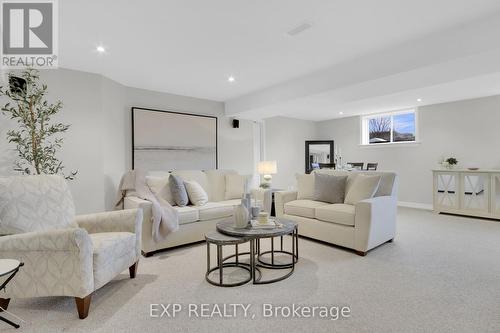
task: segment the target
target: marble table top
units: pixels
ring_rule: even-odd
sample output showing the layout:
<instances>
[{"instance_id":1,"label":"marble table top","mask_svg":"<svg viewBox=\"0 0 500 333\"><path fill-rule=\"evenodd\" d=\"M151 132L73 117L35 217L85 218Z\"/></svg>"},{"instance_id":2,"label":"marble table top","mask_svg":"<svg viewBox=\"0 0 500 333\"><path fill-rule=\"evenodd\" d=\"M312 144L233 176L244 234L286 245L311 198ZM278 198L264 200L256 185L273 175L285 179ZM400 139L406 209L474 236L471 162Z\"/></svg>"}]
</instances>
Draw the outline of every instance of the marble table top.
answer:
<instances>
[{"instance_id":1,"label":"marble table top","mask_svg":"<svg viewBox=\"0 0 500 333\"><path fill-rule=\"evenodd\" d=\"M284 235L291 234L296 227L298 223L288 220L276 218L278 226L272 229L265 229L253 228L249 226L245 228L238 228L234 225L234 221L231 219L225 220L217 223L217 231L226 235L239 237L243 237L251 239L256 238L262 238L275 237Z\"/></svg>"},{"instance_id":2,"label":"marble table top","mask_svg":"<svg viewBox=\"0 0 500 333\"><path fill-rule=\"evenodd\" d=\"M8 274L12 272L20 266L21 264L18 260L12 259L0 259L0 276L3 276Z\"/></svg>"}]
</instances>

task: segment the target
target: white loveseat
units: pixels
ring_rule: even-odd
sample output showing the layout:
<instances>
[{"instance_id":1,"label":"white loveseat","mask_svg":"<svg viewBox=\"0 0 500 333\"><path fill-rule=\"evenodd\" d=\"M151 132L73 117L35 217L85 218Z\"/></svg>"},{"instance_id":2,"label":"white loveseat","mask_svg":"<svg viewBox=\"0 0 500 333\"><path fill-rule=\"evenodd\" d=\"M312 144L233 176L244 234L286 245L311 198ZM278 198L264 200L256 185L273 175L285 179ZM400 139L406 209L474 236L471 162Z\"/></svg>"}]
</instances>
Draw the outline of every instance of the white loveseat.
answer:
<instances>
[{"instance_id":1,"label":"white loveseat","mask_svg":"<svg viewBox=\"0 0 500 333\"><path fill-rule=\"evenodd\" d=\"M312 183L299 183L298 191L286 191L275 193L275 206L277 216L289 219L299 223L299 235L326 242L355 250L357 254L364 256L370 250L388 241L392 241L395 236L397 205L397 190L398 176L392 172L354 172L327 170L319 170L314 172L338 175L347 175L346 197L354 180L359 174L380 175L381 179L373 198L363 200L354 205L346 204L332 204L313 200L311 196L301 197L300 193L311 193L310 189L315 187ZM314 181L312 176L308 181Z\"/></svg>"},{"instance_id":2,"label":"white loveseat","mask_svg":"<svg viewBox=\"0 0 500 333\"><path fill-rule=\"evenodd\" d=\"M226 199L226 175L237 175L237 172L232 170L209 170L205 171L193 170L177 170L170 173L179 176L184 180L193 180L200 184L207 193L209 202L202 206L195 206L191 205L183 207L173 206L179 212L179 230L168 235L164 241L154 242L152 235L152 224L151 220L152 212L152 203L134 196L126 196L124 203L124 209L138 208L142 208L144 217L142 227L142 251L144 256L149 256L158 251L182 245L203 241L205 233L215 230L217 222L233 216L234 207L241 204L241 199L242 193L236 196L233 195L230 199ZM252 195L262 201L264 193L263 191L253 190ZM161 177L168 178L169 172L151 174L149 177ZM163 191L169 191L168 186Z\"/></svg>"}]
</instances>

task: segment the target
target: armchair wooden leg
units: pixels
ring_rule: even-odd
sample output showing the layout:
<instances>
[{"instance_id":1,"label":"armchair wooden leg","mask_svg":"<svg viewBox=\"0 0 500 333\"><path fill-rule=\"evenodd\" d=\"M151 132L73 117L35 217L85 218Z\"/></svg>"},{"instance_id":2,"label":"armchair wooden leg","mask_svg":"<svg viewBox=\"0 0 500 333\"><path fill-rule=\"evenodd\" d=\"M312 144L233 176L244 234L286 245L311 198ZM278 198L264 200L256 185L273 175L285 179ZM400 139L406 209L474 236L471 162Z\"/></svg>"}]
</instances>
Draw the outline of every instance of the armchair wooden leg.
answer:
<instances>
[{"instance_id":1,"label":"armchair wooden leg","mask_svg":"<svg viewBox=\"0 0 500 333\"><path fill-rule=\"evenodd\" d=\"M10 300L10 298L0 298L0 308L1 306L0 312L4 311L2 310L7 310Z\"/></svg>"},{"instance_id":2,"label":"armchair wooden leg","mask_svg":"<svg viewBox=\"0 0 500 333\"><path fill-rule=\"evenodd\" d=\"M129 270L130 278L133 279L137 276L136 275L138 267L139 261L138 261L133 264L133 265L129 267Z\"/></svg>"},{"instance_id":3,"label":"armchair wooden leg","mask_svg":"<svg viewBox=\"0 0 500 333\"><path fill-rule=\"evenodd\" d=\"M91 294L89 295L88 295L83 298L75 297L76 304L80 320L81 319L85 319L88 315L91 299L92 294Z\"/></svg>"},{"instance_id":4,"label":"armchair wooden leg","mask_svg":"<svg viewBox=\"0 0 500 333\"><path fill-rule=\"evenodd\" d=\"M367 252L359 251L356 250L355 253L360 256L366 256Z\"/></svg>"}]
</instances>

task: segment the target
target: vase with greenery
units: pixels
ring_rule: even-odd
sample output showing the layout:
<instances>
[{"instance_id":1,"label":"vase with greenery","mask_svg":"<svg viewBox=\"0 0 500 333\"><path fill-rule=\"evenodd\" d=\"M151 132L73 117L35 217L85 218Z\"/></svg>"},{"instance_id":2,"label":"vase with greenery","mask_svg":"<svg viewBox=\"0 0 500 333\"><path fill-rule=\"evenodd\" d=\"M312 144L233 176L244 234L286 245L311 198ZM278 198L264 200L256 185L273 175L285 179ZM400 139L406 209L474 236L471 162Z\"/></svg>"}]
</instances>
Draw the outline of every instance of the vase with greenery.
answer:
<instances>
[{"instance_id":1,"label":"vase with greenery","mask_svg":"<svg viewBox=\"0 0 500 333\"><path fill-rule=\"evenodd\" d=\"M444 167L450 169L454 168L458 163L458 161L457 159L453 157L450 157L446 159L441 163L443 166Z\"/></svg>"},{"instance_id":2,"label":"vase with greenery","mask_svg":"<svg viewBox=\"0 0 500 333\"><path fill-rule=\"evenodd\" d=\"M9 87L0 87L0 96L5 97L9 100L1 109L2 113L17 123L17 128L9 130L7 134L7 142L15 144L18 157L15 163L14 170L26 175L55 174L62 174L67 180L73 180L77 172L74 171L67 175L64 174L64 165L56 156L58 151L62 146L63 141L62 134L68 131L70 125L53 121L53 117L62 109L62 101L57 101L54 105L46 101L47 85L40 83L39 72L31 67L19 73L9 73Z\"/></svg>"}]
</instances>

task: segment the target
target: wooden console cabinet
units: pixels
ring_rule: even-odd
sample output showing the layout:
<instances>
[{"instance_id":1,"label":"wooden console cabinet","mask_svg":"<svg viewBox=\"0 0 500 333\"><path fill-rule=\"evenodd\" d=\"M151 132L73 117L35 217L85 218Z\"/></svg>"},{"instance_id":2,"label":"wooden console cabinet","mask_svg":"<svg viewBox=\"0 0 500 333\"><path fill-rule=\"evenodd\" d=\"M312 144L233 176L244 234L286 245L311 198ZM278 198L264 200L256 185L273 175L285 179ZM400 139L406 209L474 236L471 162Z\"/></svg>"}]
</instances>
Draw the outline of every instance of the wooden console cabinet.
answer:
<instances>
[{"instance_id":1,"label":"wooden console cabinet","mask_svg":"<svg viewBox=\"0 0 500 333\"><path fill-rule=\"evenodd\" d=\"M437 169L433 171L433 210L438 213L442 212L455 214L500 219L500 170L488 170L448 169Z\"/></svg>"}]
</instances>

